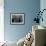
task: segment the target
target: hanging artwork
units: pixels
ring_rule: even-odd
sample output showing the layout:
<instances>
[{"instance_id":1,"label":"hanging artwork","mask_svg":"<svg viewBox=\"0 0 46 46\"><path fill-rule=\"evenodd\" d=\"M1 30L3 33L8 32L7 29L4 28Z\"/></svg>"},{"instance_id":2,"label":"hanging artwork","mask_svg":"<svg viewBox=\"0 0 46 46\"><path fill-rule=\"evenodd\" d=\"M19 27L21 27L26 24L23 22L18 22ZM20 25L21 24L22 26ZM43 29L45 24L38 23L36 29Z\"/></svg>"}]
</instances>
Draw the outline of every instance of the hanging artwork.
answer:
<instances>
[{"instance_id":1,"label":"hanging artwork","mask_svg":"<svg viewBox=\"0 0 46 46\"><path fill-rule=\"evenodd\" d=\"M25 20L24 13L11 13L10 16L10 23L13 24L24 24L25 22Z\"/></svg>"}]
</instances>

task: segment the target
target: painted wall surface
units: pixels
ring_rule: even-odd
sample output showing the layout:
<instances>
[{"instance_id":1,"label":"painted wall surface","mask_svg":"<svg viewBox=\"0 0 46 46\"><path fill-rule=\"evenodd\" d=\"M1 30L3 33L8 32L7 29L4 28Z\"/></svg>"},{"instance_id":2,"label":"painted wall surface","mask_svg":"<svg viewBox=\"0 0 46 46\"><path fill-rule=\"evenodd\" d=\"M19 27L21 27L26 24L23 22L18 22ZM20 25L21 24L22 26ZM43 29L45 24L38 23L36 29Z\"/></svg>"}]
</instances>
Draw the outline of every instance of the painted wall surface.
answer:
<instances>
[{"instance_id":1,"label":"painted wall surface","mask_svg":"<svg viewBox=\"0 0 46 46\"><path fill-rule=\"evenodd\" d=\"M43 16L43 23L41 20L40 25L45 26L46 26L46 10L43 12L42 18ZM40 3L40 7L41 11L44 9L46 9L46 4L46 0L41 0Z\"/></svg>"},{"instance_id":2,"label":"painted wall surface","mask_svg":"<svg viewBox=\"0 0 46 46\"><path fill-rule=\"evenodd\" d=\"M40 7L40 1L38 0L4 0L4 21L5 19L4 24L4 29L5 33L4 31L5 38L4 36L5 40L10 41L18 41L19 39L24 37L28 32L32 30L32 24L36 24L33 22L34 17L38 16L35 14L35 13L39 11ZM23 25L11 25L10 22L10 13L25 13L25 24Z\"/></svg>"}]
</instances>

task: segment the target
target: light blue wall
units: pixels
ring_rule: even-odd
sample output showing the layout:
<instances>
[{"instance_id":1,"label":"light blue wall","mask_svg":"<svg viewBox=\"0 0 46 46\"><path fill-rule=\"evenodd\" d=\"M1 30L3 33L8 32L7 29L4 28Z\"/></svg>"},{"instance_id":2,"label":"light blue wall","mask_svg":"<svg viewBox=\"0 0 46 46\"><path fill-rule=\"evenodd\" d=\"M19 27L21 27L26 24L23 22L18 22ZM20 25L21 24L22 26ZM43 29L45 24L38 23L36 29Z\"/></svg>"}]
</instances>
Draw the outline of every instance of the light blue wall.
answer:
<instances>
[{"instance_id":1,"label":"light blue wall","mask_svg":"<svg viewBox=\"0 0 46 46\"><path fill-rule=\"evenodd\" d=\"M43 12L42 18L43 16L43 23L41 20L40 25L41 25L46 27L46 10ZM46 4L46 0L41 0L40 3L40 10L43 11L41 10L46 9Z\"/></svg>"},{"instance_id":2,"label":"light blue wall","mask_svg":"<svg viewBox=\"0 0 46 46\"><path fill-rule=\"evenodd\" d=\"M38 0L4 0L4 21L5 19L4 24L5 28L4 26L5 30L4 28L5 32L4 34L5 36L5 40L10 41L17 41L21 38L25 36L30 30L31 32L32 26L33 23L34 25L33 20L35 16L36 18L36 16L35 12L39 11L40 7L40 1ZM10 13L13 13L11 12L16 13L25 13L25 24L23 25L11 25L10 22Z\"/></svg>"}]
</instances>

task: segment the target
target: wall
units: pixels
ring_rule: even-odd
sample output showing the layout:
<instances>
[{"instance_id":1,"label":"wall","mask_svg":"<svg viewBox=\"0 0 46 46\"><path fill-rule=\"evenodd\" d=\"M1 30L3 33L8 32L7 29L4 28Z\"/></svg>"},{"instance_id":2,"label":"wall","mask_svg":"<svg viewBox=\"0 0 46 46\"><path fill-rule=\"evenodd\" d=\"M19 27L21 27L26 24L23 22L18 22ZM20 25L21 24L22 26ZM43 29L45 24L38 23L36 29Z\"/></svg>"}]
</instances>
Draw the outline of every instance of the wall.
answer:
<instances>
[{"instance_id":1,"label":"wall","mask_svg":"<svg viewBox=\"0 0 46 46\"><path fill-rule=\"evenodd\" d=\"M4 39L8 41L17 41L21 38L25 36L30 30L31 32L32 26L32 24L36 24L33 22L34 17L38 16L35 14L35 13L39 11L40 7L40 0L4 0L4 35L5 35ZM25 24L23 25L11 25L10 22L10 13L25 13Z\"/></svg>"},{"instance_id":2,"label":"wall","mask_svg":"<svg viewBox=\"0 0 46 46\"><path fill-rule=\"evenodd\" d=\"M42 18L43 16L43 23L41 20L40 25L41 25L46 27L46 19L45 21L46 17L46 10L43 12ZM46 0L41 0L40 3L41 1L40 6L41 12L44 8L45 10L46 8L45 4L46 6Z\"/></svg>"}]
</instances>

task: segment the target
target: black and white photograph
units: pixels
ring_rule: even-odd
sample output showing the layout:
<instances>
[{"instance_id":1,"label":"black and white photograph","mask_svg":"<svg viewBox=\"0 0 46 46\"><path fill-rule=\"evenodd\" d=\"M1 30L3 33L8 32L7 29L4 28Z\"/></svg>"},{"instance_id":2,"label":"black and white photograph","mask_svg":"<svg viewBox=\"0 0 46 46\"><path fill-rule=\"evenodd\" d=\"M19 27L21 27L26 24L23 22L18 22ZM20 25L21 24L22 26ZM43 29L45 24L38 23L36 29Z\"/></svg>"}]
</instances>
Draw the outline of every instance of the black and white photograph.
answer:
<instances>
[{"instance_id":1,"label":"black and white photograph","mask_svg":"<svg viewBox=\"0 0 46 46\"><path fill-rule=\"evenodd\" d=\"M11 17L10 22L12 24L24 24L24 18L25 20L24 13L11 13L10 16L11 14L10 19Z\"/></svg>"}]
</instances>

